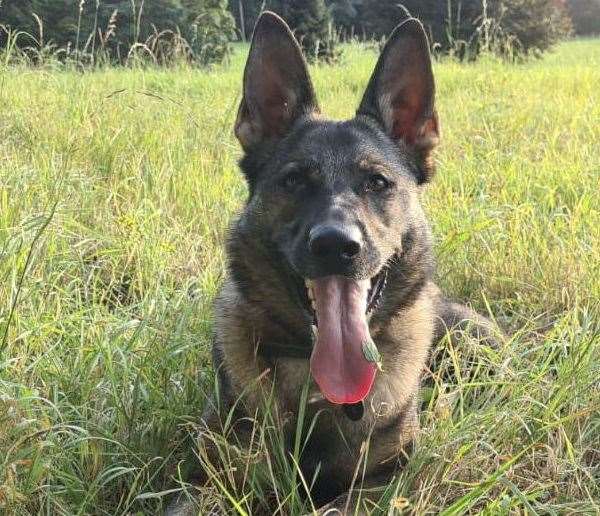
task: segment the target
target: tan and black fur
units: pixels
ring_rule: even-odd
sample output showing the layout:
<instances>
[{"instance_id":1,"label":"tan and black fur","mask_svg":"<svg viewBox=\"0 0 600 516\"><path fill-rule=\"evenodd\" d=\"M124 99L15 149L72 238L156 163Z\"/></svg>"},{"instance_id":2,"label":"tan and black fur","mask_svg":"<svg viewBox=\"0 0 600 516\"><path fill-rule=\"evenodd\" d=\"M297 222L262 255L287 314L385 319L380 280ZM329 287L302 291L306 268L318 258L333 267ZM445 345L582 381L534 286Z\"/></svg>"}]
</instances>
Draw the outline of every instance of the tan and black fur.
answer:
<instances>
[{"instance_id":1,"label":"tan and black fur","mask_svg":"<svg viewBox=\"0 0 600 516\"><path fill-rule=\"evenodd\" d=\"M490 323L464 306L447 302L432 281L433 269L430 229L420 204L421 190L434 174L431 152L439 139L439 125L434 103L434 82L426 36L420 23L409 17L392 34L381 55L354 119L338 122L322 117L301 51L285 23L273 13L264 13L258 21L245 73L243 96L236 124L236 134L245 152L241 165L249 186L249 198L240 216L231 229L228 241L228 275L215 304L215 338L213 356L219 384L219 409L210 402L203 417L204 425L217 432L222 426L222 418L240 398L235 411L240 420L235 438L243 443L249 439L249 429L242 418L260 413L265 398L274 396L278 414L288 422L281 429L293 435L302 387L310 376L308 359L312 344L311 317L302 294L304 279L324 274L342 274L358 278L370 278L386 268L388 282L369 323L371 335L382 356L383 371L378 373L373 387L356 418L344 406L331 404L320 396L316 384L312 383L306 420L322 411L300 462L305 478L311 478L319 466L318 480L310 495L320 505L331 503L342 510L355 502L348 494L365 442L369 439L368 461L360 482L365 487L385 485L410 450L418 434L418 394L422 371L426 368L432 343L449 328L471 320L476 330L487 335ZM335 264L315 261L306 248L308 230L325 219L358 226L363 244L353 263Z\"/></svg>"}]
</instances>

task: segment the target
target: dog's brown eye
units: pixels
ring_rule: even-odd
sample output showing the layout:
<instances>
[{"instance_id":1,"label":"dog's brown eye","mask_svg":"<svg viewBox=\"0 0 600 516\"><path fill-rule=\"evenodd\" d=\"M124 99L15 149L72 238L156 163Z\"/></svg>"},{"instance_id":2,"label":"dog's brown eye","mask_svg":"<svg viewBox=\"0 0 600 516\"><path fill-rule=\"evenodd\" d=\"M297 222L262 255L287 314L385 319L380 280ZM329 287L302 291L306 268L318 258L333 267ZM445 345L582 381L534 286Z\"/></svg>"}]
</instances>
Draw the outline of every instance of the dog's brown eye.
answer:
<instances>
[{"instance_id":1,"label":"dog's brown eye","mask_svg":"<svg viewBox=\"0 0 600 516\"><path fill-rule=\"evenodd\" d=\"M375 192L380 192L385 190L390 187L390 183L383 175L379 174L372 174L368 179L365 185L365 190Z\"/></svg>"}]
</instances>

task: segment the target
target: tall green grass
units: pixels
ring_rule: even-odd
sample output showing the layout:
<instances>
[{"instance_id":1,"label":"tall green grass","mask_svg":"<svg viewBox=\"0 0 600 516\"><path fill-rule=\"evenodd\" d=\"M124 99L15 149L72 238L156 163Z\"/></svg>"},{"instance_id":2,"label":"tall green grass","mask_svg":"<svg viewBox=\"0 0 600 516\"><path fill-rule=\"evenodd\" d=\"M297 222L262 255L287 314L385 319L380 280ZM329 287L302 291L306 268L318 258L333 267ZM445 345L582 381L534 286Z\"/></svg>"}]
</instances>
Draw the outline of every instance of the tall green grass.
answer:
<instances>
[{"instance_id":1,"label":"tall green grass","mask_svg":"<svg viewBox=\"0 0 600 516\"><path fill-rule=\"evenodd\" d=\"M88 73L16 66L0 68L0 514L153 514L165 504L169 493L184 486L179 480L196 450L193 437L205 396L214 388L209 356L212 300L224 273L223 243L227 226L247 192L235 165L240 153L231 131L239 94L245 48L239 48L231 64L208 72L186 67L168 69L104 69ZM573 512L592 514L600 511L600 371L599 359L600 239L600 40L567 42L543 59L516 66L485 58L472 65L446 60L435 64L444 141L438 153L438 176L423 196L435 233L439 283L447 293L494 317L510 334L501 350L480 352L472 342L446 350L442 368L457 379L451 384L436 383L427 395L420 446L398 478L386 488L380 507L399 513L559 514ZM204 509L214 505L242 514L275 505L281 514L299 514L312 508L298 493L302 479L280 445L262 462L248 456L248 481L241 493L220 480L202 491ZM377 55L366 46L347 47L341 65L312 68L323 108L333 117L350 117L366 85ZM279 441L268 414L256 424L258 452Z\"/></svg>"}]
</instances>

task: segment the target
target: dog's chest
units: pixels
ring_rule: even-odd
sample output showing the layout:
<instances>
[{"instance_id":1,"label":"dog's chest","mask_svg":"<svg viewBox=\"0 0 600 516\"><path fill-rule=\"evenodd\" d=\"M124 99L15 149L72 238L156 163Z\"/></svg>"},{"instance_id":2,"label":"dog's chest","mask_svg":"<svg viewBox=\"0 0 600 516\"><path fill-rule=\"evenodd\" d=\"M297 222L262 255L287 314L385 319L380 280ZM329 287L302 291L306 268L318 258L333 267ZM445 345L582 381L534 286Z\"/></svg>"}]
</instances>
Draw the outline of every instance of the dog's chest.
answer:
<instances>
[{"instance_id":1,"label":"dog's chest","mask_svg":"<svg viewBox=\"0 0 600 516\"><path fill-rule=\"evenodd\" d=\"M303 473L310 479L318 470L320 478L333 480L347 486L358 466L369 472L379 467L381 462L397 452L402 443L402 429L405 423L405 407L398 404L394 397L397 386L387 374L380 373L369 396L364 400L361 417L351 418L343 405L335 405L324 399L311 377L307 360L284 359L277 362L275 391L285 415L285 437L291 449L296 442L298 427L303 429L300 439L302 452L300 460ZM299 426L298 420L300 416L304 418Z\"/></svg>"},{"instance_id":2,"label":"dog's chest","mask_svg":"<svg viewBox=\"0 0 600 516\"><path fill-rule=\"evenodd\" d=\"M280 405L289 418L297 423L298 414L303 414L305 426L311 426L311 435L322 444L322 448L339 451L341 447L359 448L374 430L391 418L398 409L397 382L388 374L380 373L377 378L369 395L361 404L354 406L332 404L324 398L310 374L309 364L308 360L292 359L285 359L277 361L276 374L276 390ZM294 424L294 429L298 426Z\"/></svg>"}]
</instances>

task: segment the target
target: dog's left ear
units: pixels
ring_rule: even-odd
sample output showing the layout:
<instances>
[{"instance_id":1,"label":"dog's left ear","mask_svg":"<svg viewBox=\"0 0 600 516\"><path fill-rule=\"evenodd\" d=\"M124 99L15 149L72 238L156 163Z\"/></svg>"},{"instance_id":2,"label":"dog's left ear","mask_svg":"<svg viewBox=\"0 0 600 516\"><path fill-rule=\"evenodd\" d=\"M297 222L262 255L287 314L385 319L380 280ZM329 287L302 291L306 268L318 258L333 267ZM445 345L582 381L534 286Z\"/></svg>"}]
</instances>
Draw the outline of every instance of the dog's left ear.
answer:
<instances>
[{"instance_id":1,"label":"dog's left ear","mask_svg":"<svg viewBox=\"0 0 600 516\"><path fill-rule=\"evenodd\" d=\"M434 170L431 152L439 140L439 123L434 104L435 92L434 80L427 36L420 22L414 18L410 18L399 25L392 33L381 54L357 112L358 115L365 115L375 119L381 124L390 138L414 152L417 158L420 171L418 179L420 183L426 182L432 177Z\"/></svg>"}]
</instances>

